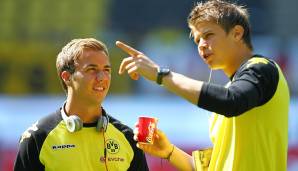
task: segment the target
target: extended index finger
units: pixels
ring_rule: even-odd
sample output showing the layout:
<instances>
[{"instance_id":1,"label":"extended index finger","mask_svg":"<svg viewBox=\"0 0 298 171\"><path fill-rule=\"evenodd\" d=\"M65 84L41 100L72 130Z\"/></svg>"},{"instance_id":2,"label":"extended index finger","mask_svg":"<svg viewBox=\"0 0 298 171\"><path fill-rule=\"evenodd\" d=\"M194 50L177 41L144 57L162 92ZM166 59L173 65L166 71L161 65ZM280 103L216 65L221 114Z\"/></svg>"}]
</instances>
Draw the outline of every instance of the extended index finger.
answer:
<instances>
[{"instance_id":1,"label":"extended index finger","mask_svg":"<svg viewBox=\"0 0 298 171\"><path fill-rule=\"evenodd\" d=\"M116 41L116 46L118 47L133 57L136 57L138 55L142 54L142 53L128 45L120 41Z\"/></svg>"}]
</instances>

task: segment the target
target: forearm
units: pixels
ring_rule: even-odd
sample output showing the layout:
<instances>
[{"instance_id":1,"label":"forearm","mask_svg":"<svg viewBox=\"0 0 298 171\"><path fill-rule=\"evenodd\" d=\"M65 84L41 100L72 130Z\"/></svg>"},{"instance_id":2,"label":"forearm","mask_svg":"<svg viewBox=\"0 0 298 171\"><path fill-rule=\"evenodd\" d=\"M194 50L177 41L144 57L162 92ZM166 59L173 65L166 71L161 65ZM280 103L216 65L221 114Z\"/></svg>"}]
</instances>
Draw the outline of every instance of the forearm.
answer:
<instances>
[{"instance_id":1,"label":"forearm","mask_svg":"<svg viewBox=\"0 0 298 171\"><path fill-rule=\"evenodd\" d=\"M174 146L174 149L171 155L168 159L168 160L173 166L179 170L188 171L190 171L195 170L192 156L191 156L180 149L178 147Z\"/></svg>"},{"instance_id":2,"label":"forearm","mask_svg":"<svg viewBox=\"0 0 298 171\"><path fill-rule=\"evenodd\" d=\"M197 105L200 94L202 87L203 83L204 82L191 79L183 75L173 72L171 72L171 73L163 78L163 84L165 88L171 92L176 94L180 96L194 104Z\"/></svg>"}]
</instances>

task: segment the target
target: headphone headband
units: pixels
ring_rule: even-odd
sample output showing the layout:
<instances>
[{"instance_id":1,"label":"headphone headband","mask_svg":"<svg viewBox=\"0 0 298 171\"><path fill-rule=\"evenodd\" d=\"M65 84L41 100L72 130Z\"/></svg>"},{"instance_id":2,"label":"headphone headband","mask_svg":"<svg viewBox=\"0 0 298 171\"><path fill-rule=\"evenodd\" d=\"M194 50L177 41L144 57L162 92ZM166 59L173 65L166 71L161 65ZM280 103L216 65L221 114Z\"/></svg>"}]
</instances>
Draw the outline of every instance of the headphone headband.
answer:
<instances>
[{"instance_id":1,"label":"headphone headband","mask_svg":"<svg viewBox=\"0 0 298 171\"><path fill-rule=\"evenodd\" d=\"M68 131L73 133L74 132L81 130L83 126L83 123L79 117L80 116L74 115L67 116L64 107L65 107L65 103L64 103L60 110L62 118L66 125ZM98 118L96 128L97 131L99 132L103 130L105 132L106 132L108 125L109 121L109 117L108 116L105 112L103 108L102 109L102 115Z\"/></svg>"}]
</instances>

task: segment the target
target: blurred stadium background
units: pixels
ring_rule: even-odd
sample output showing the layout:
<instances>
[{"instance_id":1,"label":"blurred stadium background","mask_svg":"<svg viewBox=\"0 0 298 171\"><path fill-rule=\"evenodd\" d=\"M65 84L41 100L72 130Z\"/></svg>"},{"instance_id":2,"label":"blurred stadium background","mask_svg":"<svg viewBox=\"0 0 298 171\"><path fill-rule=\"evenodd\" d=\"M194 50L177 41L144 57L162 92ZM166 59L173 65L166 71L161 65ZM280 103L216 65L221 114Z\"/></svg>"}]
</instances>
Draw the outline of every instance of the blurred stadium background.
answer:
<instances>
[{"instance_id":1,"label":"blurred stadium background","mask_svg":"<svg viewBox=\"0 0 298 171\"><path fill-rule=\"evenodd\" d=\"M196 1L190 0L152 0L148 1L136 0L31 0L0 0L0 131L0 171L12 171L13 163L18 145L18 140L23 131L41 117L53 111L63 103L64 95L56 75L55 62L56 56L62 47L73 38L93 37L103 41L108 45L113 70L112 77L112 82L109 95L104 104L108 112L132 127L140 114L159 117L158 126L167 133L172 142L189 152L195 149L211 146L208 136L208 119L209 113L194 106L179 98L172 95L161 88L145 80L131 81L127 75L119 76L117 72L121 59L126 55L114 46L115 40L122 40L141 50L151 57L158 63L195 79L207 80L210 71L199 58L195 45L188 37L189 31L186 21L188 14ZM291 101L289 123L289 137L288 170L298 170L298 75L298 20L294 18L298 15L298 0L236 0L240 3L247 6L251 15L250 19L252 26L255 53L262 54L274 59L281 65L289 84L291 93ZM151 170L174 170L164 161L148 156L149 165ZM228 81L221 72L215 71L211 81L220 84L224 84Z\"/></svg>"}]
</instances>

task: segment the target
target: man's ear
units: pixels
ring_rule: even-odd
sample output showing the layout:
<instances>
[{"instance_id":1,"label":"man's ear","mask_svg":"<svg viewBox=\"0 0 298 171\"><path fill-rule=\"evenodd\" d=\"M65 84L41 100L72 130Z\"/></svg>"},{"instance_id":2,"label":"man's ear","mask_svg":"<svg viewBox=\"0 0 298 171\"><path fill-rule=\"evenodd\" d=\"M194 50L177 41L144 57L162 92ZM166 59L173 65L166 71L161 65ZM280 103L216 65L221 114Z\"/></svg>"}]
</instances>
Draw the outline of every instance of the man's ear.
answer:
<instances>
[{"instance_id":1,"label":"man's ear","mask_svg":"<svg viewBox=\"0 0 298 171\"><path fill-rule=\"evenodd\" d=\"M242 40L244 33L244 28L242 26L238 25L234 26L234 27L232 31L233 35L233 38L237 41L238 41Z\"/></svg>"},{"instance_id":2,"label":"man's ear","mask_svg":"<svg viewBox=\"0 0 298 171\"><path fill-rule=\"evenodd\" d=\"M71 76L70 72L66 71L62 71L60 75L60 76L66 85L69 85L71 77Z\"/></svg>"}]
</instances>

